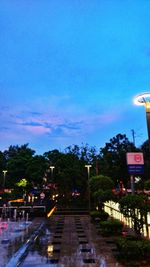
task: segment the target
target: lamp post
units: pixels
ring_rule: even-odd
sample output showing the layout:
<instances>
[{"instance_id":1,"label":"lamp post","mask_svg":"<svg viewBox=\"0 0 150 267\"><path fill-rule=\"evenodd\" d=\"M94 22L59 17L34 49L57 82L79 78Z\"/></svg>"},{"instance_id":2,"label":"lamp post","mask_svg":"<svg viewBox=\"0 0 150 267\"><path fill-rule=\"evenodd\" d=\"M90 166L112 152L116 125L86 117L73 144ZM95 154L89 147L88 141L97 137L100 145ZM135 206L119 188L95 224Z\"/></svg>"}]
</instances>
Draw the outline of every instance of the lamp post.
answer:
<instances>
[{"instance_id":1,"label":"lamp post","mask_svg":"<svg viewBox=\"0 0 150 267\"><path fill-rule=\"evenodd\" d=\"M3 170L2 173L3 171L3 188L5 188L5 183L7 170Z\"/></svg>"},{"instance_id":2,"label":"lamp post","mask_svg":"<svg viewBox=\"0 0 150 267\"><path fill-rule=\"evenodd\" d=\"M88 196L89 204L88 202L89 214L91 210L91 202L90 189L90 185L89 181L90 177L90 168L93 166L89 164L84 166L87 168L88 180Z\"/></svg>"},{"instance_id":3,"label":"lamp post","mask_svg":"<svg viewBox=\"0 0 150 267\"><path fill-rule=\"evenodd\" d=\"M150 149L150 93L143 93L139 95L137 95L134 99L134 103L137 105L143 105L145 106L146 114L147 127L148 133L148 137L149 147Z\"/></svg>"},{"instance_id":4,"label":"lamp post","mask_svg":"<svg viewBox=\"0 0 150 267\"><path fill-rule=\"evenodd\" d=\"M51 172L51 179L53 183L53 176L54 168L56 167L53 166L48 167L50 168Z\"/></svg>"}]
</instances>

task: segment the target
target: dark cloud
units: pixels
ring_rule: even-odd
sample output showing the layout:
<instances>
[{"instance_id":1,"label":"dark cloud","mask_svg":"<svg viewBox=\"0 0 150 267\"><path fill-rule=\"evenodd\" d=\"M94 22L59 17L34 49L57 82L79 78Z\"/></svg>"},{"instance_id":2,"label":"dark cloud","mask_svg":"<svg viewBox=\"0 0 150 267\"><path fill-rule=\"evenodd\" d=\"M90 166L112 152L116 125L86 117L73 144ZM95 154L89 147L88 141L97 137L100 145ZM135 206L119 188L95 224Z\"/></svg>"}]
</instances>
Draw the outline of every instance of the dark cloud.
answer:
<instances>
[{"instance_id":1,"label":"dark cloud","mask_svg":"<svg viewBox=\"0 0 150 267\"><path fill-rule=\"evenodd\" d=\"M37 126L43 126L43 124L38 122L25 122L21 123L17 123L24 126L34 126L32 127Z\"/></svg>"}]
</instances>

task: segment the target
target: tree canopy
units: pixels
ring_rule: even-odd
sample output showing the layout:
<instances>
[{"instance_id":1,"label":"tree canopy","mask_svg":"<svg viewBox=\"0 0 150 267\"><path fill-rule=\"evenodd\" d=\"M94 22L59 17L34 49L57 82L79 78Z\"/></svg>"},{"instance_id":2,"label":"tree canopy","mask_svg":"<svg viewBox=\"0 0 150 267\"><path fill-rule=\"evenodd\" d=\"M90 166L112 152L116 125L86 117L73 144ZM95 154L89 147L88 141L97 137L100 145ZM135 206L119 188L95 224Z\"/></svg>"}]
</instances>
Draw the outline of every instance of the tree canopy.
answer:
<instances>
[{"instance_id":1,"label":"tree canopy","mask_svg":"<svg viewBox=\"0 0 150 267\"><path fill-rule=\"evenodd\" d=\"M100 149L100 165L101 173L110 177L116 182L122 180L125 185L126 185L129 178L128 169L127 170L126 153L129 152L133 152L138 151L140 150L136 148L133 143L129 141L125 134L117 134L116 136L110 139L110 142L106 143L105 147Z\"/></svg>"},{"instance_id":2,"label":"tree canopy","mask_svg":"<svg viewBox=\"0 0 150 267\"><path fill-rule=\"evenodd\" d=\"M145 167L145 172L144 177L145 181L149 179L150 167L150 157L148 151L148 142L146 142L138 149L133 143L129 141L125 134L118 134L108 141L103 148L97 149L94 147L90 147L88 144L79 146L77 145L68 146L63 152L56 149L47 151L42 155L37 155L34 150L30 148L28 144L12 146L3 152L0 151L0 172L1 170L0 180L1 186L3 182L3 170L7 170L6 177L6 186L11 188L22 179L26 179L28 182L28 187L38 186L42 188L44 179L50 182L51 179L50 166L55 166L53 180L58 186L60 192L67 195L74 191L79 191L82 196L86 196L87 186L87 170L85 167L86 163L92 165L90 172L90 176L92 177L101 175L106 177L110 177L115 185L119 181L123 181L124 185L126 186L130 178L127 168L126 157L126 152L131 152L140 151L144 153ZM104 189L104 184L100 184L100 180L93 178L93 182L92 186L98 187L100 189ZM106 180L105 185L106 187Z\"/></svg>"}]
</instances>

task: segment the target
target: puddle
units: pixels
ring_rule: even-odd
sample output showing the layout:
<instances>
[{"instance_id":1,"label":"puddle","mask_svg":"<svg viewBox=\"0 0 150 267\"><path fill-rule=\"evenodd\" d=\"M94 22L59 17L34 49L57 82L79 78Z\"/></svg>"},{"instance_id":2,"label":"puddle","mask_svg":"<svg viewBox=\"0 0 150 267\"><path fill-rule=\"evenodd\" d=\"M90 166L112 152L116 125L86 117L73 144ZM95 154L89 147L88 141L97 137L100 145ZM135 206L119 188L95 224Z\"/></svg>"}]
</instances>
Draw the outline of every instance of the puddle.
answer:
<instances>
[{"instance_id":1,"label":"puddle","mask_svg":"<svg viewBox=\"0 0 150 267\"><path fill-rule=\"evenodd\" d=\"M24 244L29 237L31 233L31 227L29 227L33 224L31 222L17 221L13 221L7 220L9 221L0 221L0 240L1 248L0 246L1 256L1 267L6 266L6 264L9 260L20 247L21 246Z\"/></svg>"}]
</instances>

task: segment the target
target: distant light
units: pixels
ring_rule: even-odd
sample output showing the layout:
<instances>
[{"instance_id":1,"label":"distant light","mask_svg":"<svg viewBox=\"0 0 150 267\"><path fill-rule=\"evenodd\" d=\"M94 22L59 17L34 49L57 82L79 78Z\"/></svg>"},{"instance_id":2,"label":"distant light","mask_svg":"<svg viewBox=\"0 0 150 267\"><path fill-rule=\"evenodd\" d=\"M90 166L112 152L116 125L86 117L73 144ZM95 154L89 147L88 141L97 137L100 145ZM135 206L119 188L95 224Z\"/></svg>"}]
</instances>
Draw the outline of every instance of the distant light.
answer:
<instances>
[{"instance_id":1,"label":"distant light","mask_svg":"<svg viewBox=\"0 0 150 267\"><path fill-rule=\"evenodd\" d=\"M53 166L48 167L52 170L56 167Z\"/></svg>"},{"instance_id":2,"label":"distant light","mask_svg":"<svg viewBox=\"0 0 150 267\"><path fill-rule=\"evenodd\" d=\"M56 209L55 205L52 209L51 211L50 209L50 211L47 215L48 218L51 216Z\"/></svg>"},{"instance_id":3,"label":"distant light","mask_svg":"<svg viewBox=\"0 0 150 267\"><path fill-rule=\"evenodd\" d=\"M147 105L145 106L150 107L150 93L142 93L142 94L135 96L134 100L134 104L139 105Z\"/></svg>"},{"instance_id":4,"label":"distant light","mask_svg":"<svg viewBox=\"0 0 150 267\"><path fill-rule=\"evenodd\" d=\"M86 168L88 168L92 167L92 165L85 165Z\"/></svg>"},{"instance_id":5,"label":"distant light","mask_svg":"<svg viewBox=\"0 0 150 267\"><path fill-rule=\"evenodd\" d=\"M48 245L47 250L49 258L50 257L54 256L53 255L53 245Z\"/></svg>"}]
</instances>

